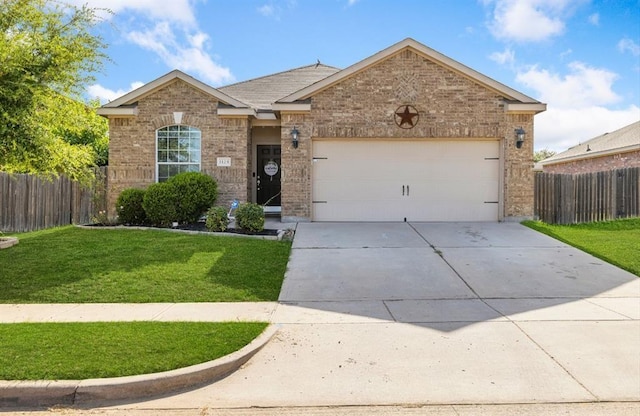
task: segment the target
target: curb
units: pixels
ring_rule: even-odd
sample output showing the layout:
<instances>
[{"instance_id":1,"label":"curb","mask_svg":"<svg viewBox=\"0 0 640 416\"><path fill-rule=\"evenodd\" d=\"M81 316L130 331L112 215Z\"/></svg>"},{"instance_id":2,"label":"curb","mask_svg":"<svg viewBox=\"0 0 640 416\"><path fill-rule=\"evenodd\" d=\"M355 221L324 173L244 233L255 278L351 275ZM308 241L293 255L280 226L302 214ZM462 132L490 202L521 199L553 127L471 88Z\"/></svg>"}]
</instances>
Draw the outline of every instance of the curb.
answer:
<instances>
[{"instance_id":1,"label":"curb","mask_svg":"<svg viewBox=\"0 0 640 416\"><path fill-rule=\"evenodd\" d=\"M173 392L220 380L237 370L267 344L279 330L279 326L271 324L256 338L240 350L215 360L183 368L157 373L112 378L73 380L0 381L0 407L38 407L58 405L81 405L101 401L114 401L145 398Z\"/></svg>"}]
</instances>

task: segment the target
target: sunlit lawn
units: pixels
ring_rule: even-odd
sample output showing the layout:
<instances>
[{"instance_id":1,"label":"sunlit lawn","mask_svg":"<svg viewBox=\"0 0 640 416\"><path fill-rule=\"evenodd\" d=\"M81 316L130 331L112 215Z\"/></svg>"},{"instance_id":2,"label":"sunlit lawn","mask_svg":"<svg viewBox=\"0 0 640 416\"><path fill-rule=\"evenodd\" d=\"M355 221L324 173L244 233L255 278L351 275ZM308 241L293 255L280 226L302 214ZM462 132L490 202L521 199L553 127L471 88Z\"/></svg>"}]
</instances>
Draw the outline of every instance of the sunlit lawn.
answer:
<instances>
[{"instance_id":1,"label":"sunlit lawn","mask_svg":"<svg viewBox=\"0 0 640 416\"><path fill-rule=\"evenodd\" d=\"M640 218L571 225L551 225L536 221L525 221L523 224L591 254L599 258L640 276Z\"/></svg>"},{"instance_id":2,"label":"sunlit lawn","mask_svg":"<svg viewBox=\"0 0 640 416\"><path fill-rule=\"evenodd\" d=\"M19 245L0 251L0 303L65 303L86 302L99 303L269 301L277 300L282 283L291 246L289 242L197 234L185 234L160 230L110 229L85 229L72 226L19 234Z\"/></svg>"}]
</instances>

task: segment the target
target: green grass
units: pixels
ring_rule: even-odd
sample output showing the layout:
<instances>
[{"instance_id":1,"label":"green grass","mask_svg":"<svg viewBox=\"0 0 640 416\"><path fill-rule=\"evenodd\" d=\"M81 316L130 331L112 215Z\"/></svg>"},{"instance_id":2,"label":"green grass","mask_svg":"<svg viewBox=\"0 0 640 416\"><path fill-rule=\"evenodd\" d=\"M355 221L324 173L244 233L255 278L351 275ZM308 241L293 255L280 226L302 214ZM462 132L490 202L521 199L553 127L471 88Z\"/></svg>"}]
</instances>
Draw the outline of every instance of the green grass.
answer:
<instances>
[{"instance_id":1,"label":"green grass","mask_svg":"<svg viewBox=\"0 0 640 416\"><path fill-rule=\"evenodd\" d=\"M0 325L0 380L74 380L92 378L115 377L165 371L205 362L224 356L241 348L250 342L266 328L267 324L257 322L247 323L157 322L134 322L110 323L25 323Z\"/></svg>"},{"instance_id":2,"label":"green grass","mask_svg":"<svg viewBox=\"0 0 640 416\"><path fill-rule=\"evenodd\" d=\"M522 223L533 229L548 235L591 254L634 274L640 277L640 218L613 221L570 225L551 225L537 221L526 221Z\"/></svg>"},{"instance_id":3,"label":"green grass","mask_svg":"<svg viewBox=\"0 0 640 416\"><path fill-rule=\"evenodd\" d=\"M160 230L108 229L84 229L71 226L19 234L19 243L10 249L0 250L0 303L105 303L263 301L277 301L283 279L291 246L290 242L168 232Z\"/></svg>"}]
</instances>

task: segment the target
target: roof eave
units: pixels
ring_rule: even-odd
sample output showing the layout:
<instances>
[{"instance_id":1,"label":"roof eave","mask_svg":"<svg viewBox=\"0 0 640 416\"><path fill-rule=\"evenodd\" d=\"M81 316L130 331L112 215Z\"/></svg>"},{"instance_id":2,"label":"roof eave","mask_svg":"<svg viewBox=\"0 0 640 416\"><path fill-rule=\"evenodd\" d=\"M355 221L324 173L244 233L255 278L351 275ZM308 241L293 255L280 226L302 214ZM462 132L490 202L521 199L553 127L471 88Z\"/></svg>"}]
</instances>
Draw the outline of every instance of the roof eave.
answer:
<instances>
[{"instance_id":1,"label":"roof eave","mask_svg":"<svg viewBox=\"0 0 640 416\"><path fill-rule=\"evenodd\" d=\"M508 113L530 113L537 114L546 111L548 104L539 102L535 103L506 102L505 107L505 111Z\"/></svg>"},{"instance_id":2,"label":"roof eave","mask_svg":"<svg viewBox=\"0 0 640 416\"><path fill-rule=\"evenodd\" d=\"M306 113L311 111L311 103L307 102L296 102L286 103L279 102L272 104L273 111L288 112L302 112Z\"/></svg>"},{"instance_id":3,"label":"roof eave","mask_svg":"<svg viewBox=\"0 0 640 416\"><path fill-rule=\"evenodd\" d=\"M138 115L138 110L137 106L129 107L123 107L111 108L101 107L96 110L96 113L101 116L108 118L112 116L115 117L134 117Z\"/></svg>"},{"instance_id":4,"label":"roof eave","mask_svg":"<svg viewBox=\"0 0 640 416\"><path fill-rule=\"evenodd\" d=\"M545 160L538 162L544 166L564 163L597 157L609 156L622 153L626 153L634 151L640 151L640 144L634 144L632 145L599 151L590 151L575 155L557 158L550 158L549 160Z\"/></svg>"},{"instance_id":5,"label":"roof eave","mask_svg":"<svg viewBox=\"0 0 640 416\"><path fill-rule=\"evenodd\" d=\"M241 117L256 116L256 112L250 108L244 108L222 107L217 108L217 115L222 116Z\"/></svg>"}]
</instances>

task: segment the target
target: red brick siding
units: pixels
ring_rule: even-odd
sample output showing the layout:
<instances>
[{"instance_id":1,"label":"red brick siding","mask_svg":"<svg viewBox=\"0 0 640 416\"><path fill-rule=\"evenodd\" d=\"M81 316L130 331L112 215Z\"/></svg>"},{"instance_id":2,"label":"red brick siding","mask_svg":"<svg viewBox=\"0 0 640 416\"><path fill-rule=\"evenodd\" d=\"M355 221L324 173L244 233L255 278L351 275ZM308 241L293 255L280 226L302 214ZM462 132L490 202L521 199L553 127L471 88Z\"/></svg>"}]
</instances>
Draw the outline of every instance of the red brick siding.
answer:
<instances>
[{"instance_id":1,"label":"red brick siding","mask_svg":"<svg viewBox=\"0 0 640 416\"><path fill-rule=\"evenodd\" d=\"M612 170L630 167L640 167L640 150L622 153L571 161L563 163L550 164L543 167L543 171L549 173L555 173L576 174Z\"/></svg>"},{"instance_id":2,"label":"red brick siding","mask_svg":"<svg viewBox=\"0 0 640 416\"><path fill-rule=\"evenodd\" d=\"M233 199L248 200L249 161L250 149L248 141L249 122L247 118L220 119L217 115L217 102L215 98L196 89L181 80L177 80L138 101L138 115L132 118L110 118L110 156L108 200L110 217L115 215L115 201L122 190L130 187L145 188L156 181L156 130L162 127L174 124L173 112L183 112L181 124L193 126L201 130L201 170L217 179L219 191L218 203L226 205ZM232 167L216 167L217 157L232 157Z\"/></svg>"}]
</instances>

